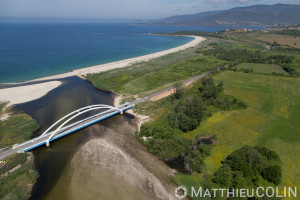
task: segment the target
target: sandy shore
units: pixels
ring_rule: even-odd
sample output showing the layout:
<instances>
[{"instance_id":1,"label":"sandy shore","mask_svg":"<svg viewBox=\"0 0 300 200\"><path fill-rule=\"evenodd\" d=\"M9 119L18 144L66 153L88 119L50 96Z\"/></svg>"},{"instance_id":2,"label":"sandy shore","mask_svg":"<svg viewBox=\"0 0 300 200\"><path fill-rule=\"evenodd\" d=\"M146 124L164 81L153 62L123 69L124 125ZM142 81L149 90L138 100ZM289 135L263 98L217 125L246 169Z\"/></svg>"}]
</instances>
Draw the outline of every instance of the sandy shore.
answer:
<instances>
[{"instance_id":1,"label":"sandy shore","mask_svg":"<svg viewBox=\"0 0 300 200\"><path fill-rule=\"evenodd\" d=\"M45 95L50 91L61 85L61 81L51 81L43 83L30 85L15 87L10 88L0 89L0 102L9 102L8 106L9 105L18 104L34 100L39 98Z\"/></svg>"},{"instance_id":2,"label":"sandy shore","mask_svg":"<svg viewBox=\"0 0 300 200\"><path fill-rule=\"evenodd\" d=\"M37 99L47 94L48 92L62 84L58 81L50 81L51 80L56 79L64 78L72 76L77 76L81 77L86 74L97 73L119 68L122 68L134 63L139 62L144 62L156 58L188 48L193 47L205 40L205 38L197 36L188 36L195 38L190 42L185 44L174 48L158 52L146 55L114 62L109 63L75 70L65 73L57 75L40 78L25 82L23 83L28 83L38 81L45 81L49 80L49 81L49 82L23 86L0 89L0 102L10 102L9 105L13 105L30 101Z\"/></svg>"},{"instance_id":3,"label":"sandy shore","mask_svg":"<svg viewBox=\"0 0 300 200\"><path fill-rule=\"evenodd\" d=\"M193 47L206 40L205 38L197 36L186 36L188 37L192 37L195 39L191 41L190 42L180 46L166 50L142 56L132 58L114 62L88 67L70 71L70 72L65 73L46 77L36 79L26 82L39 81L49 80L63 78L71 76L80 76L88 74L97 73L106 71L119 68L122 68L134 63L148 61L168 54L173 53L189 48Z\"/></svg>"}]
</instances>

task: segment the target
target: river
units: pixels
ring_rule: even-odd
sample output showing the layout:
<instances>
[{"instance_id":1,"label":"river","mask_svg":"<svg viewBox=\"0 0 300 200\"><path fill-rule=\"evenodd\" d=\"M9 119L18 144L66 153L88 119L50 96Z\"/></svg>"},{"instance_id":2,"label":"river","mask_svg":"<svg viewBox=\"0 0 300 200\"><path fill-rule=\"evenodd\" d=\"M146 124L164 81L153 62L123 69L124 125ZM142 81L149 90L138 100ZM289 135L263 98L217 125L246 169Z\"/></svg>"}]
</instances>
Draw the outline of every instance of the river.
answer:
<instances>
[{"instance_id":1,"label":"river","mask_svg":"<svg viewBox=\"0 0 300 200\"><path fill-rule=\"evenodd\" d=\"M132 115L127 114L123 115L119 115L91 126L61 139L51 144L50 148L42 147L33 151L34 157L34 167L39 173L39 177L34 187L31 200L44 199L100 199L172 199L171 190L173 186L168 177L172 170L163 162L159 160L153 155L147 152L147 149L136 138L134 134L137 129L137 119ZM89 83L77 77L70 77L59 80L64 83L59 87L53 90L43 97L37 100L17 105L16 108L21 110L32 116L39 123L40 129L34 135L39 135L47 128L57 120L72 111L85 106L95 104L104 104L113 105L114 94L110 92L103 92L96 89Z\"/></svg>"}]
</instances>

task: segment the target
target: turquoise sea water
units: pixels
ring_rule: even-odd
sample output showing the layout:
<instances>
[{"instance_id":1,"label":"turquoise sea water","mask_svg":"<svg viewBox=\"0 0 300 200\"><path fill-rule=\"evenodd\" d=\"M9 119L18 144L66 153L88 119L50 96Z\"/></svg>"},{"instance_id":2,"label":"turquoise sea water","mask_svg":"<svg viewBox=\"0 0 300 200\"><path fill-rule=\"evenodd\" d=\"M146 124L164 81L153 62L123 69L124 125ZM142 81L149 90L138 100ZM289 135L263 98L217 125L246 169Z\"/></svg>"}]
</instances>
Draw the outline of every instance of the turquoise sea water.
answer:
<instances>
[{"instance_id":1,"label":"turquoise sea water","mask_svg":"<svg viewBox=\"0 0 300 200\"><path fill-rule=\"evenodd\" d=\"M168 26L138 26L122 23L62 23L58 24L50 23L43 24L35 23L0 23L0 83L9 82L18 82L51 75L63 73L75 69L101 64L143 55L175 47L186 43L192 40L192 38L186 37L177 37L150 35L147 33L173 32L181 30L187 30L216 31L223 30L228 27L190 27Z\"/></svg>"}]
</instances>

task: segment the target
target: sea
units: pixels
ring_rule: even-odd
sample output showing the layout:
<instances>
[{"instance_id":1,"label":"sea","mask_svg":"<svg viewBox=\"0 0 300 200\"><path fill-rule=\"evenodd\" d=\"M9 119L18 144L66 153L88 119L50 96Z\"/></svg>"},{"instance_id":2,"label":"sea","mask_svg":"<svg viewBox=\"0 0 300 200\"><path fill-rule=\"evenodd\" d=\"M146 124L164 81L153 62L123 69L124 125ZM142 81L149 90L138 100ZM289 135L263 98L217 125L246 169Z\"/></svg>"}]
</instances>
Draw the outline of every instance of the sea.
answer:
<instances>
[{"instance_id":1,"label":"sea","mask_svg":"<svg viewBox=\"0 0 300 200\"><path fill-rule=\"evenodd\" d=\"M230 27L171 26L136 25L128 23L27 23L6 23L2 22L0 25L0 83L6 83L21 82L43 77L62 73L77 69L121 60L144 55L168 49L185 44L193 39L189 37L176 37L157 35L152 35L149 33L170 33L183 30L187 30L213 32L224 30ZM252 27L251 28L260 29L263 27Z\"/></svg>"}]
</instances>

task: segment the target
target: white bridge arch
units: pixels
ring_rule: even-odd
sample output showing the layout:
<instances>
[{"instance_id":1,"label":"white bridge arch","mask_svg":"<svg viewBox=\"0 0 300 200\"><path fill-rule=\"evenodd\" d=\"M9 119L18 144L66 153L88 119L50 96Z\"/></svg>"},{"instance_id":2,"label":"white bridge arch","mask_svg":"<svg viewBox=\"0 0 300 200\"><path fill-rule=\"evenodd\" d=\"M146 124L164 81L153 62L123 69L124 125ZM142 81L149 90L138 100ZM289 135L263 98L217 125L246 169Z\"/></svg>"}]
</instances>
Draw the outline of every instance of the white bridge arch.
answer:
<instances>
[{"instance_id":1,"label":"white bridge arch","mask_svg":"<svg viewBox=\"0 0 300 200\"><path fill-rule=\"evenodd\" d=\"M50 135L49 136L46 141L46 146L50 146L50 140L57 135L57 133L68 126L68 122L69 122L73 119L87 112L94 110L102 109L106 109L106 110L97 114L92 116L92 117L85 118L84 121L88 120L95 116L104 114L113 111L111 110L119 111L121 115L122 113L123 115L123 110L117 107L109 106L111 105L99 104L95 104L97 105L92 105L81 108L74 111L66 115L58 120L53 124L39 136L41 137L46 135ZM74 125L81 123L84 120L81 120L71 124ZM53 130L55 126L56 126L59 125L55 130Z\"/></svg>"}]
</instances>

